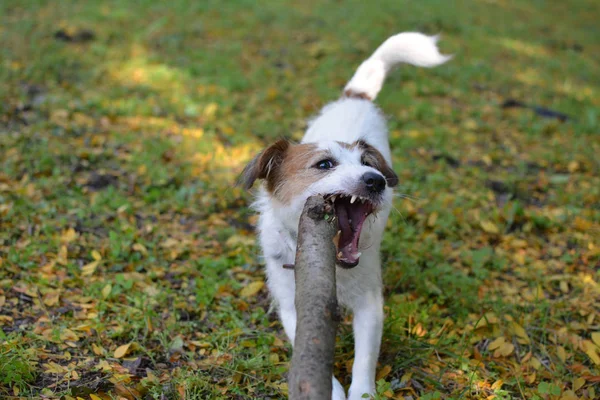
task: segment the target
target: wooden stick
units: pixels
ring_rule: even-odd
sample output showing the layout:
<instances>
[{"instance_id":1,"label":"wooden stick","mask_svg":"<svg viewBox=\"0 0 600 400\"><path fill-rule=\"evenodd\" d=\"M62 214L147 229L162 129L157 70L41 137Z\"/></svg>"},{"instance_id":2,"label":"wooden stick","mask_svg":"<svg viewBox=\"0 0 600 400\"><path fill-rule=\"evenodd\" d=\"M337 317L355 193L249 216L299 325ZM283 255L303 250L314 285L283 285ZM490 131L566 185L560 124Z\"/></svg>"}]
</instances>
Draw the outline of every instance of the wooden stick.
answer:
<instances>
[{"instance_id":1,"label":"wooden stick","mask_svg":"<svg viewBox=\"0 0 600 400\"><path fill-rule=\"evenodd\" d=\"M300 219L299 226L296 257L294 266L296 287L295 292L295 305L297 313L296 333L289 377L289 398L293 400L316 400L331 399L336 329L339 317L336 293L335 264L335 247L332 240L336 230L336 224L331 223L333 216L333 208L320 196L312 196L306 202Z\"/></svg>"}]
</instances>

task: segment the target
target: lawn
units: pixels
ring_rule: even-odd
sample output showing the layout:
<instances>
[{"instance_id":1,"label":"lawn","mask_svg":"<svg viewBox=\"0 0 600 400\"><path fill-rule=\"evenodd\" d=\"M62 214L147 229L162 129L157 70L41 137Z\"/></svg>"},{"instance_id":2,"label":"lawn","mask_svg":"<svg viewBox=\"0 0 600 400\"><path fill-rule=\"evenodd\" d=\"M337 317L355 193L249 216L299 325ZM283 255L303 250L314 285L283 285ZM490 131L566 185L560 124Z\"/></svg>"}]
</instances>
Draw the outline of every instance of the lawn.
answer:
<instances>
[{"instance_id":1,"label":"lawn","mask_svg":"<svg viewBox=\"0 0 600 400\"><path fill-rule=\"evenodd\" d=\"M414 30L442 34L440 48L456 57L449 63L431 70L403 67L391 76L377 101L388 117L395 168L401 180L383 246L386 318L378 376L378 399L597 399L600 395L600 24L600 3L594 0L534 1L330 1L81 1L1 0L0 13L0 398L93 399L281 399L287 395L286 373L292 352L270 303L255 237L251 194L234 185L236 176L257 151L280 137L300 139L308 118L337 96L360 62L392 33ZM347 388L354 354L349 315L339 328L335 373Z\"/></svg>"}]
</instances>

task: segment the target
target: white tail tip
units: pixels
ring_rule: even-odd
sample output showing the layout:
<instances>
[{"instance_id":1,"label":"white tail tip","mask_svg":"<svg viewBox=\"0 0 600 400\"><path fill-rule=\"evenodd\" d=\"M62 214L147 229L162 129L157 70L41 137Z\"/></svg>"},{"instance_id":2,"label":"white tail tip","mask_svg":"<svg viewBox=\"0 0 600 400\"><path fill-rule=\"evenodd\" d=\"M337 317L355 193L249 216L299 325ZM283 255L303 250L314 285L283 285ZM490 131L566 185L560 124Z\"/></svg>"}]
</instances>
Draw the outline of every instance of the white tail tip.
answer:
<instances>
[{"instance_id":1,"label":"white tail tip","mask_svg":"<svg viewBox=\"0 0 600 400\"><path fill-rule=\"evenodd\" d=\"M362 63L344 89L344 95L374 100L381 89L388 73L399 64L404 63L422 67L433 67L444 63L453 57L441 54L437 47L438 35L430 36L415 32L405 32L390 37L380 46L376 50L373 55Z\"/></svg>"}]
</instances>

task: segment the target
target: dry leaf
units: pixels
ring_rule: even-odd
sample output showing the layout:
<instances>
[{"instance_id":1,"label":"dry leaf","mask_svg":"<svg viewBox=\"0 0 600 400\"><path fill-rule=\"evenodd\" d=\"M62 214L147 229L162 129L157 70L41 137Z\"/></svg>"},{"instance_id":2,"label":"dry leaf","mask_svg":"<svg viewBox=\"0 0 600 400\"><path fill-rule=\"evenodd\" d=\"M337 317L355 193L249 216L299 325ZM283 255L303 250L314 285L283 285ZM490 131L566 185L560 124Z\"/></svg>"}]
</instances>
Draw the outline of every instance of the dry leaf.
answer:
<instances>
[{"instance_id":1,"label":"dry leaf","mask_svg":"<svg viewBox=\"0 0 600 400\"><path fill-rule=\"evenodd\" d=\"M99 263L99 261L93 261L88 264L84 265L81 269L82 273L81 272L82 276L89 276L93 274L96 270L97 267Z\"/></svg>"},{"instance_id":2,"label":"dry leaf","mask_svg":"<svg viewBox=\"0 0 600 400\"><path fill-rule=\"evenodd\" d=\"M129 344L122 345L117 348L114 353L114 357L117 358L121 358L125 356L128 352L131 345L131 343L127 343Z\"/></svg>"},{"instance_id":3,"label":"dry leaf","mask_svg":"<svg viewBox=\"0 0 600 400\"><path fill-rule=\"evenodd\" d=\"M583 387L586 382L586 380L585 379L581 377L578 377L573 380L573 382L572 387L574 391L578 391L579 389Z\"/></svg>"},{"instance_id":4,"label":"dry leaf","mask_svg":"<svg viewBox=\"0 0 600 400\"><path fill-rule=\"evenodd\" d=\"M499 229L493 222L486 220L482 220L480 223L480 224L484 231L490 233L494 234L498 234L499 233Z\"/></svg>"},{"instance_id":5,"label":"dry leaf","mask_svg":"<svg viewBox=\"0 0 600 400\"><path fill-rule=\"evenodd\" d=\"M581 345L582 349L586 354L596 365L600 365L600 357L597 352L598 348L594 343L588 340L583 340Z\"/></svg>"},{"instance_id":6,"label":"dry leaf","mask_svg":"<svg viewBox=\"0 0 600 400\"><path fill-rule=\"evenodd\" d=\"M528 335L523 327L517 323L513 321L512 324L512 330L516 336L517 336L522 339L527 343L524 344L526 344L530 343L530 339Z\"/></svg>"},{"instance_id":7,"label":"dry leaf","mask_svg":"<svg viewBox=\"0 0 600 400\"><path fill-rule=\"evenodd\" d=\"M600 332L595 332L591 333L591 338L593 342L594 343L598 346L600 347Z\"/></svg>"},{"instance_id":8,"label":"dry leaf","mask_svg":"<svg viewBox=\"0 0 600 400\"><path fill-rule=\"evenodd\" d=\"M75 240L77 237L78 236L76 232L73 228L70 228L63 232L63 234L61 236L61 242L65 243L69 243Z\"/></svg>"},{"instance_id":9,"label":"dry leaf","mask_svg":"<svg viewBox=\"0 0 600 400\"><path fill-rule=\"evenodd\" d=\"M264 286L264 281L255 281L244 287L240 292L240 296L246 298L251 297L257 294Z\"/></svg>"},{"instance_id":10,"label":"dry leaf","mask_svg":"<svg viewBox=\"0 0 600 400\"><path fill-rule=\"evenodd\" d=\"M377 373L377 375L376 380L385 379L386 376L388 376L392 369L393 368L389 365L386 365L380 369Z\"/></svg>"},{"instance_id":11,"label":"dry leaf","mask_svg":"<svg viewBox=\"0 0 600 400\"><path fill-rule=\"evenodd\" d=\"M506 339L502 336L500 337L499 337L493 341L488 345L488 350L494 350L502 346L506 341Z\"/></svg>"},{"instance_id":12,"label":"dry leaf","mask_svg":"<svg viewBox=\"0 0 600 400\"><path fill-rule=\"evenodd\" d=\"M105 299L107 299L109 296L112 290L112 286L111 284L107 284L102 290L102 297Z\"/></svg>"},{"instance_id":13,"label":"dry leaf","mask_svg":"<svg viewBox=\"0 0 600 400\"><path fill-rule=\"evenodd\" d=\"M102 258L101 254L96 250L93 250L91 253L92 258L96 261L100 261Z\"/></svg>"},{"instance_id":14,"label":"dry leaf","mask_svg":"<svg viewBox=\"0 0 600 400\"><path fill-rule=\"evenodd\" d=\"M60 340L63 341L78 341L79 339L78 335L76 333L69 329L66 328L61 331L60 336Z\"/></svg>"}]
</instances>

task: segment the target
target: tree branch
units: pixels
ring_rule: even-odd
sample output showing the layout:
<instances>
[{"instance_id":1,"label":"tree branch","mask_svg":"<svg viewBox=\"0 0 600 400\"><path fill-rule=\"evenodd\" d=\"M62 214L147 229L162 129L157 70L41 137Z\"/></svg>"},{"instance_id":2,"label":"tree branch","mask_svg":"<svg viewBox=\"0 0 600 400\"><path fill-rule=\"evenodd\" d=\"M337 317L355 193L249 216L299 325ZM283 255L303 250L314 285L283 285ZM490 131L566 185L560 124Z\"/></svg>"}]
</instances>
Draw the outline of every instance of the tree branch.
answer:
<instances>
[{"instance_id":1,"label":"tree branch","mask_svg":"<svg viewBox=\"0 0 600 400\"><path fill-rule=\"evenodd\" d=\"M330 399L332 391L332 379L336 329L339 317L336 293L335 264L335 247L332 240L337 227L330 222L333 215L333 208L320 196L312 196L306 202L300 219L299 226L296 257L294 266L296 287L295 292L295 305L297 313L296 334L289 378L290 400L315 400Z\"/></svg>"}]
</instances>

